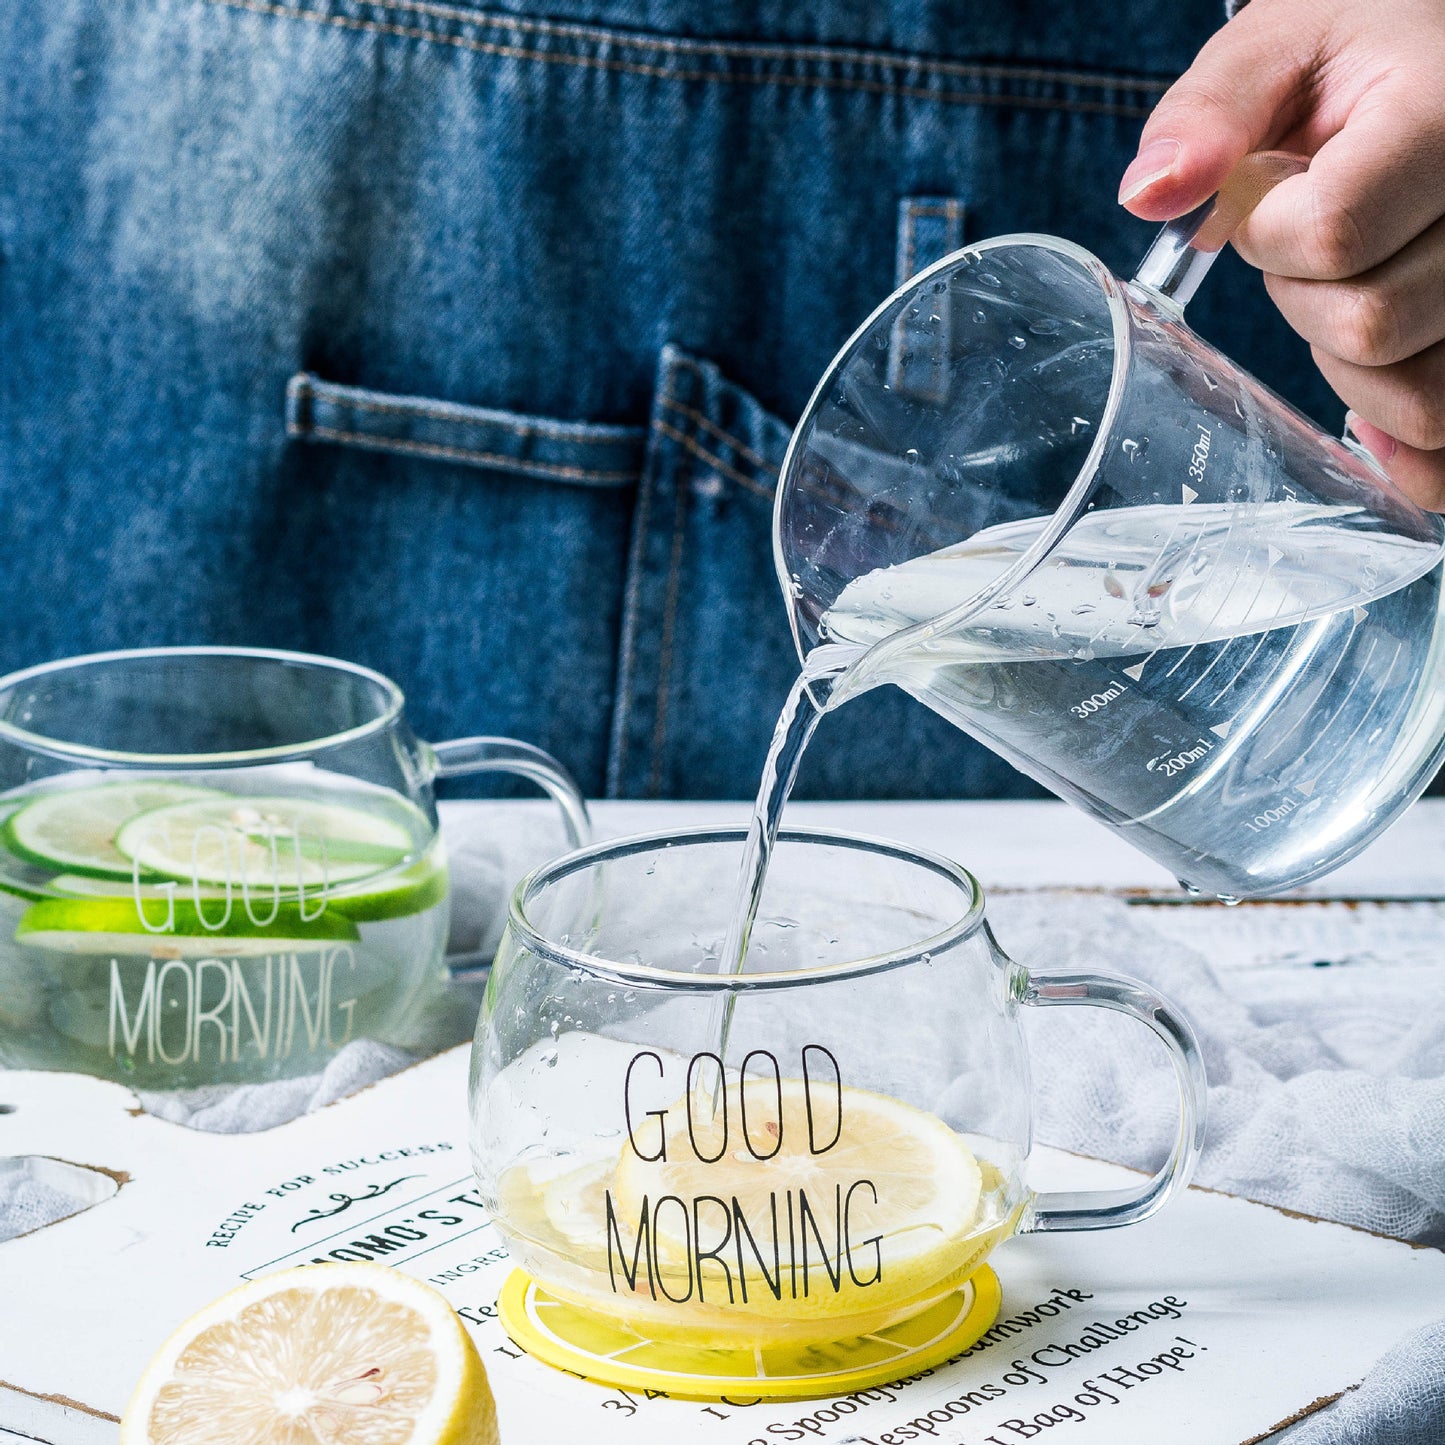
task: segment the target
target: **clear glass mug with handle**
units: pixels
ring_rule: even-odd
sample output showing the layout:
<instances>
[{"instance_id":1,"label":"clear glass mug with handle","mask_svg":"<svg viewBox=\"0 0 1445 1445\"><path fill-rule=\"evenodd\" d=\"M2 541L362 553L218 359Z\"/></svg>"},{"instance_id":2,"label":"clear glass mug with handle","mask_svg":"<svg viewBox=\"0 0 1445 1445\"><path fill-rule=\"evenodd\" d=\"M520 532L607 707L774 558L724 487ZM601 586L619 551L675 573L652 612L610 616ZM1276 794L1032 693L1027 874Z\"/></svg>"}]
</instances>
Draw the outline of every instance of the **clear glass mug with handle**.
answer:
<instances>
[{"instance_id":1,"label":"clear glass mug with handle","mask_svg":"<svg viewBox=\"0 0 1445 1445\"><path fill-rule=\"evenodd\" d=\"M445 1002L449 881L433 797L433 780L482 772L515 773L554 797L571 847L588 839L588 813L574 783L552 758L528 744L484 736L428 746L412 734L397 684L368 669L324 657L242 648L194 647L108 653L65 660L0 677L0 1065L82 1071L154 1089L220 1082L253 1082L318 1071L339 1048L356 1037L406 1044L418 1021Z\"/></svg>"},{"instance_id":2,"label":"clear glass mug with handle","mask_svg":"<svg viewBox=\"0 0 1445 1445\"><path fill-rule=\"evenodd\" d=\"M1202 1063L1188 1024L1145 986L1105 974L1032 972L1006 956L990 934L977 881L950 861L895 845L826 831L783 832L772 861L744 974L723 964L743 828L633 838L584 849L545 865L517 887L477 1028L471 1071L471 1147L482 1198L518 1267L500 1293L501 1320L513 1338L545 1361L605 1382L695 1396L809 1395L898 1377L958 1353L989 1327L1000 1296L985 1260L1011 1234L1124 1226L1146 1218L1188 1180L1203 1138L1205 1096ZM1062 1004L1100 1005L1138 1018L1164 1041L1177 1073L1181 1118L1170 1159L1156 1176L1115 1194L1035 1194L1026 1181L1033 1110L1020 1010ZM720 1036L718 999L731 1003Z\"/></svg>"},{"instance_id":3,"label":"clear glass mug with handle","mask_svg":"<svg viewBox=\"0 0 1445 1445\"><path fill-rule=\"evenodd\" d=\"M819 706L892 681L1156 858L1187 886L1231 898L1296 887L1355 855L1422 791L1445 754L1445 631L1440 627L1443 523L1397 492L1363 448L1332 438L1196 335L1182 310L1233 228L1267 189L1304 166L1288 155L1251 156L1218 198L1165 228L1128 284L1081 247L1048 235L1004 235L943 259L882 304L835 358L793 434L774 515L777 568Z\"/></svg>"}]
</instances>

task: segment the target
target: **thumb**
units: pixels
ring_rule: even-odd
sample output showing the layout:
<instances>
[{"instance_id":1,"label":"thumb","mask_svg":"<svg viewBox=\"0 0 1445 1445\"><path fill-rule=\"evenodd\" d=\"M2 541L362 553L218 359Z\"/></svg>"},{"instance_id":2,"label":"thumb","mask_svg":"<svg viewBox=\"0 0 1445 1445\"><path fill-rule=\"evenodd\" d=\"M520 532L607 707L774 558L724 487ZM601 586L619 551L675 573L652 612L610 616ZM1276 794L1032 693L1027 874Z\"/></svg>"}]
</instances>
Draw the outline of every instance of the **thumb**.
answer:
<instances>
[{"instance_id":1,"label":"thumb","mask_svg":"<svg viewBox=\"0 0 1445 1445\"><path fill-rule=\"evenodd\" d=\"M1305 109L1320 38L1298 6L1290 7L1290 26L1281 25L1274 8L1257 0L1210 38L1186 73L1164 94L1145 125L1137 154L1120 181L1119 203L1145 220L1166 220L1184 213L1213 195L1245 154L1274 145L1295 126Z\"/></svg>"}]
</instances>

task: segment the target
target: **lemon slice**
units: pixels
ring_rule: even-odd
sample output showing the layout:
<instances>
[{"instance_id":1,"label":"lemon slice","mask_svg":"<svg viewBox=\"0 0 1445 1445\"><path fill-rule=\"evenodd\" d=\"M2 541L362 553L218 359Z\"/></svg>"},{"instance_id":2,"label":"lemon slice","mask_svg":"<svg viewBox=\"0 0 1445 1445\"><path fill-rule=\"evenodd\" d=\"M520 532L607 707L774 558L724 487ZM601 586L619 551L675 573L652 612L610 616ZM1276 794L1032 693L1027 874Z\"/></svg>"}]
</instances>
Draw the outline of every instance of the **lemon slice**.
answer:
<instances>
[{"instance_id":1,"label":"lemon slice","mask_svg":"<svg viewBox=\"0 0 1445 1445\"><path fill-rule=\"evenodd\" d=\"M894 1099L855 1088L814 1084L810 1094L801 1080L750 1079L731 1083L715 1108L710 1090L698 1089L669 1108L659 1134L666 1156L649 1163L627 1146L619 1159L614 1187L618 1210L633 1229L647 1206L655 1261L670 1278L665 1294L675 1299L705 1262L692 1231L701 1229L696 1208L660 1207L658 1201L716 1200L714 1235L728 1222L736 1239L739 1218L770 1252L776 1235L788 1280L778 1299L769 1289L752 1288L746 1302L727 1298L727 1280L716 1261L709 1262L703 1295L733 1315L755 1315L759 1342L768 1343L773 1326L793 1334L799 1324L864 1312L875 1317L924 1304L977 1268L982 1259L980 1211L983 1178L979 1163L962 1139L937 1117Z\"/></svg>"},{"instance_id":2,"label":"lemon slice","mask_svg":"<svg viewBox=\"0 0 1445 1445\"><path fill-rule=\"evenodd\" d=\"M298 797L215 796L153 809L131 818L115 834L115 845L122 855L151 872L200 885L227 883L263 889L335 885L366 877L406 862L413 849L412 835L397 821L363 809Z\"/></svg>"},{"instance_id":3,"label":"lemon slice","mask_svg":"<svg viewBox=\"0 0 1445 1445\"><path fill-rule=\"evenodd\" d=\"M38 796L11 814L0 830L0 842L19 858L40 868L101 878L130 879L133 873L133 860L115 847L116 832L136 814L181 802L225 797L211 789L156 781L141 781L71 788Z\"/></svg>"},{"instance_id":4,"label":"lemon slice","mask_svg":"<svg viewBox=\"0 0 1445 1445\"><path fill-rule=\"evenodd\" d=\"M476 1347L444 1298L424 1284L383 1266L357 1263L305 1267L258 1279L224 1296L188 1320L165 1344L143 1374L121 1423L120 1445L377 1445L496 1445L498 1434L493 1398Z\"/></svg>"}]
</instances>

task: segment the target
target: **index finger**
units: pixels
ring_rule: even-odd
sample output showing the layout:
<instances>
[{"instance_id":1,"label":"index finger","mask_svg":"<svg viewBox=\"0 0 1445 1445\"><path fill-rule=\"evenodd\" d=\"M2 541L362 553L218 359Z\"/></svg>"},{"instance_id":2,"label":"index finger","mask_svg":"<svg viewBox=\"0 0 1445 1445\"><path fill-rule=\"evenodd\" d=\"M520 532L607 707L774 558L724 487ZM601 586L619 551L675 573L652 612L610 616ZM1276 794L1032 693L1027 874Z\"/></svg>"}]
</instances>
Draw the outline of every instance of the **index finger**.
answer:
<instances>
[{"instance_id":1,"label":"index finger","mask_svg":"<svg viewBox=\"0 0 1445 1445\"><path fill-rule=\"evenodd\" d=\"M1262 201L1234 238L1237 250L1249 263L1268 273L1301 279L1340 280L1365 272L1389 258L1445 214L1445 122L1411 97L1399 94L1399 87L1381 85L1357 104L1340 130L1318 150L1305 174L1284 181Z\"/></svg>"}]
</instances>

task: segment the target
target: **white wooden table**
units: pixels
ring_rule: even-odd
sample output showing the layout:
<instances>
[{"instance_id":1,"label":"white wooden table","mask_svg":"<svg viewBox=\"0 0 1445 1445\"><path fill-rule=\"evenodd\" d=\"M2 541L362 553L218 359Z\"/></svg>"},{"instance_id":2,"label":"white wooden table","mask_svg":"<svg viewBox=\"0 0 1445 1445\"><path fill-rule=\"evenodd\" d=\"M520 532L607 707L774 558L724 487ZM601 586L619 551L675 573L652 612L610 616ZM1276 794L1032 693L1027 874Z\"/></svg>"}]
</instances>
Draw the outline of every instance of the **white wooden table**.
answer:
<instances>
[{"instance_id":1,"label":"white wooden table","mask_svg":"<svg viewBox=\"0 0 1445 1445\"><path fill-rule=\"evenodd\" d=\"M1271 977L1289 976L1297 985L1301 968L1312 970L1322 991L1345 981L1358 988L1363 970L1389 992L1428 981L1437 994L1445 961L1445 800L1422 802L1374 848L1329 878L1287 898L1232 907L1189 898L1165 872L1097 824L1059 803L799 803L789 808L788 822L838 828L881 836L947 854L971 869L990 894L1059 889L1109 893L1148 913L1151 925L1202 950L1248 995L1267 998ZM743 804L603 802L593 807L598 836L744 821ZM0 1404L0 1439L32 1441L43 1437L8 1429ZM4 1297L0 1283L0 1309L24 1308L22 1302ZM0 1358L0 1382L6 1379L5 1361ZM5 1247L0 1243L0 1282Z\"/></svg>"}]
</instances>

